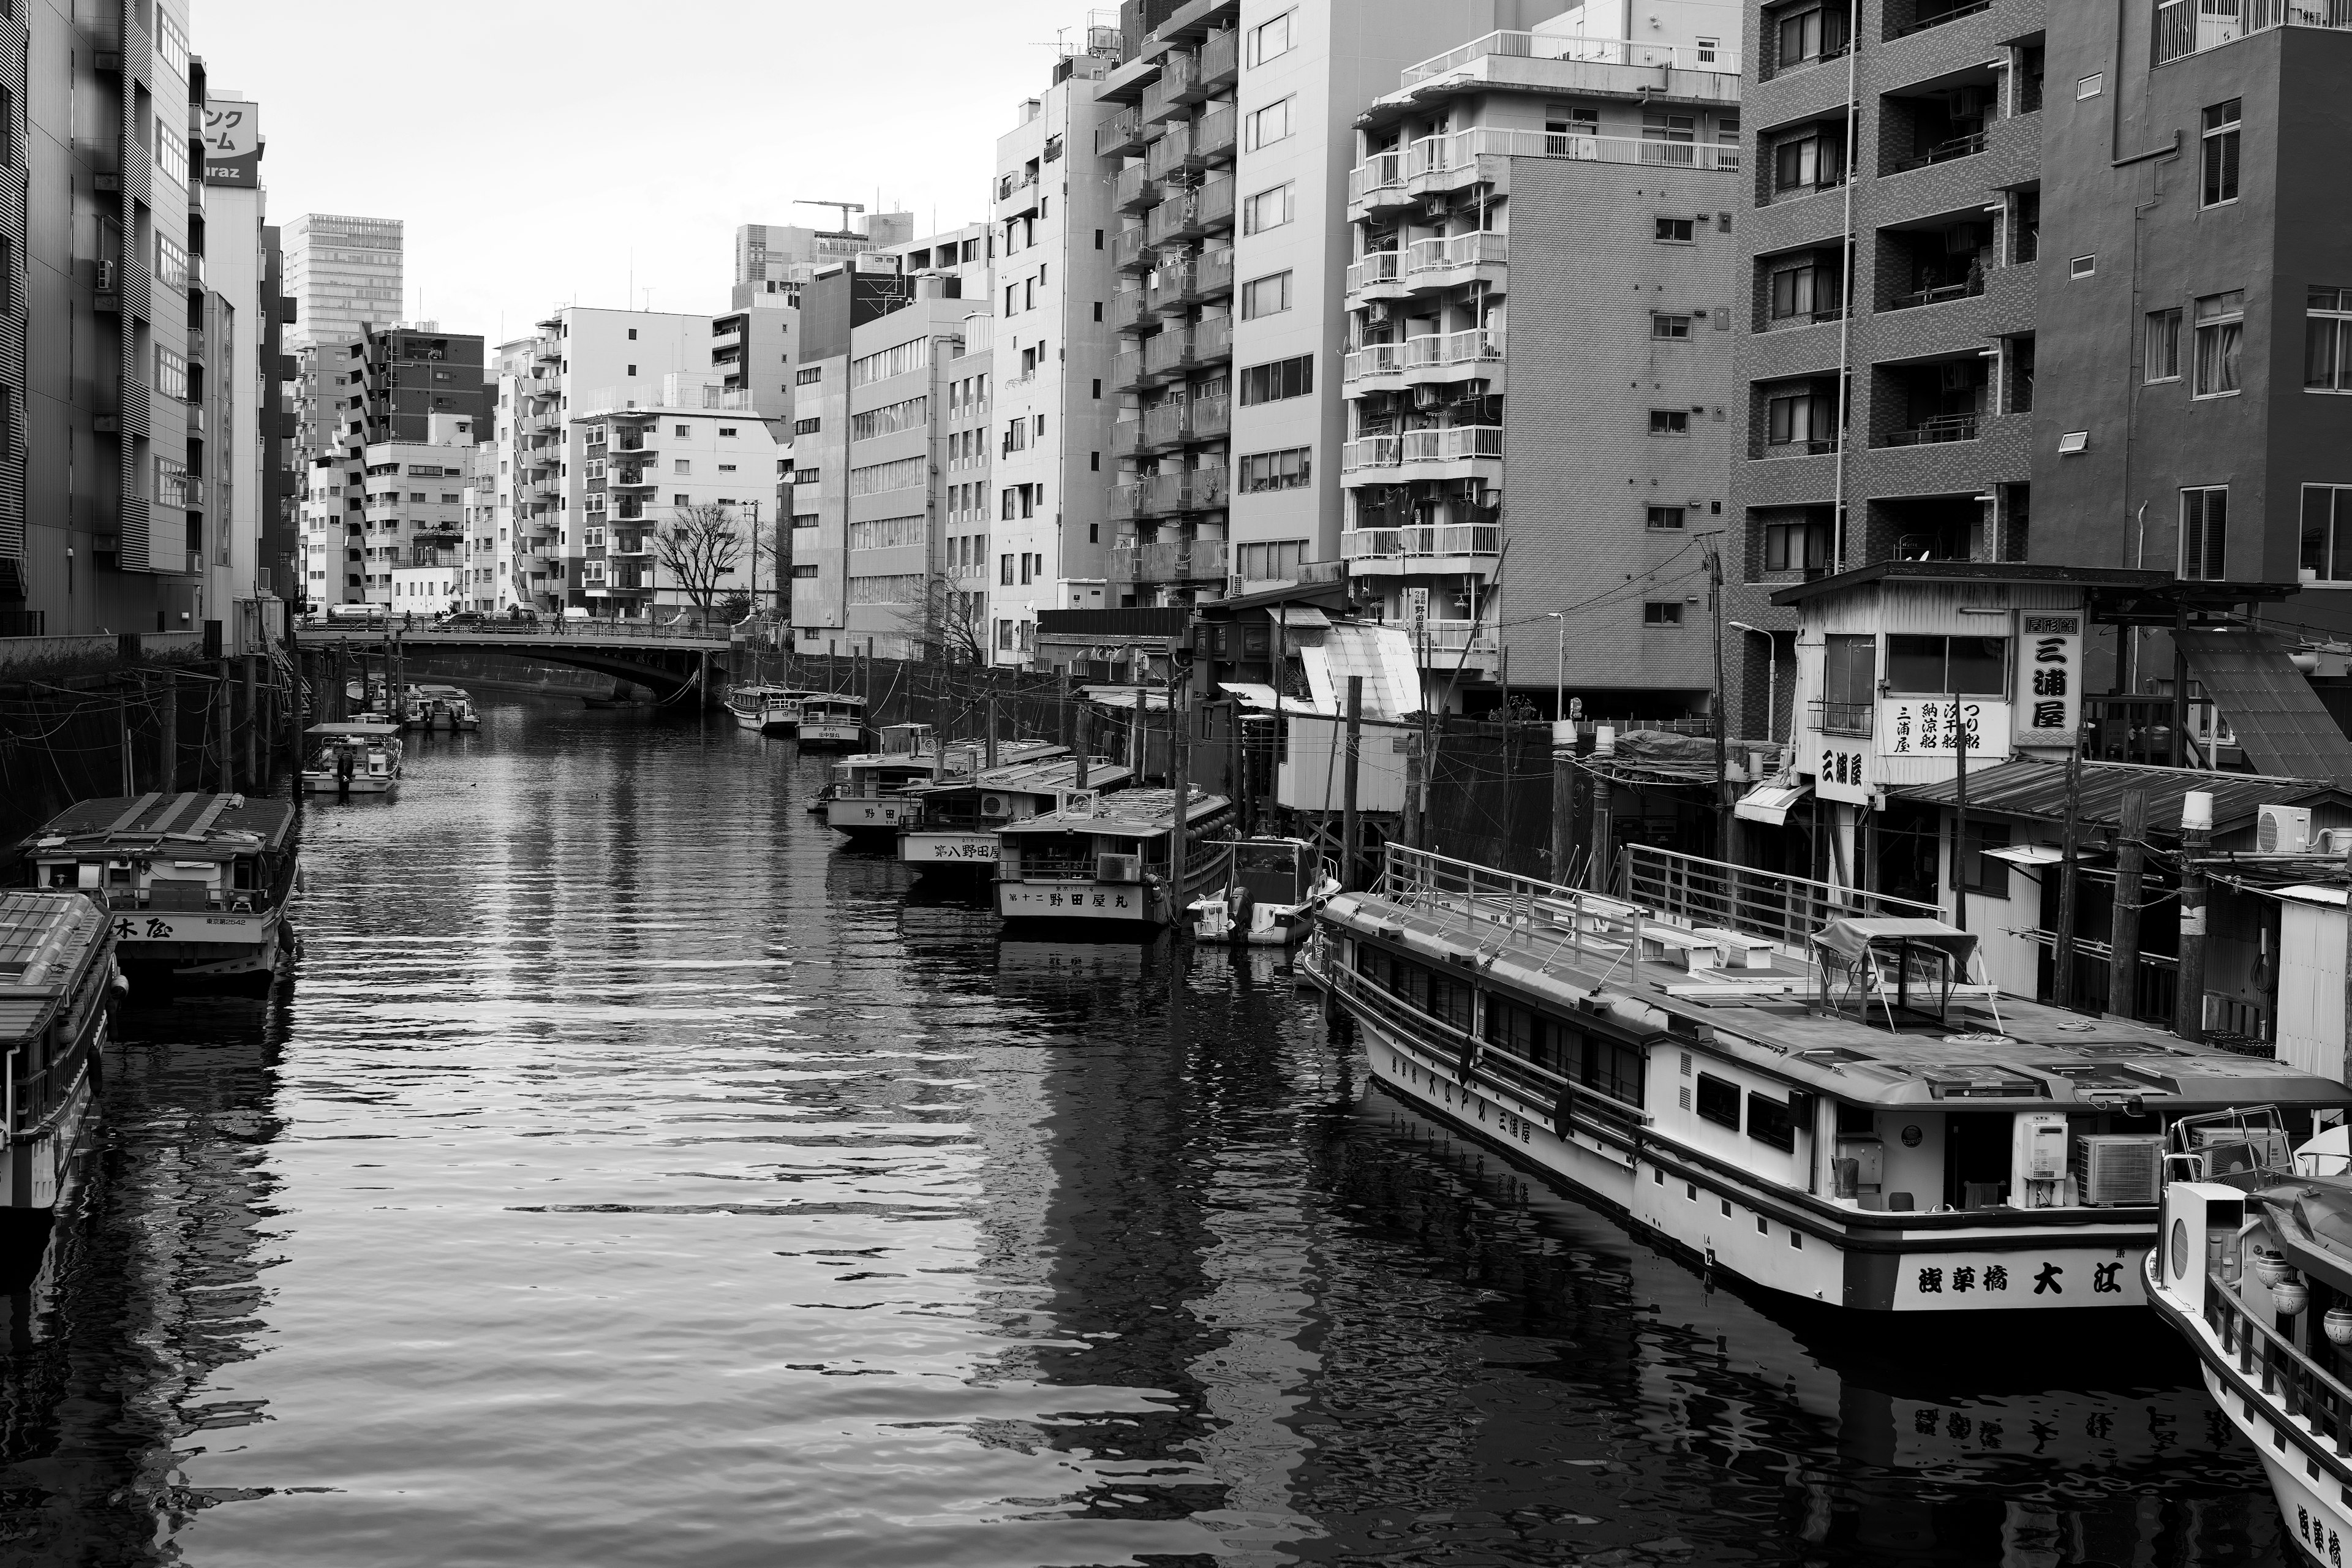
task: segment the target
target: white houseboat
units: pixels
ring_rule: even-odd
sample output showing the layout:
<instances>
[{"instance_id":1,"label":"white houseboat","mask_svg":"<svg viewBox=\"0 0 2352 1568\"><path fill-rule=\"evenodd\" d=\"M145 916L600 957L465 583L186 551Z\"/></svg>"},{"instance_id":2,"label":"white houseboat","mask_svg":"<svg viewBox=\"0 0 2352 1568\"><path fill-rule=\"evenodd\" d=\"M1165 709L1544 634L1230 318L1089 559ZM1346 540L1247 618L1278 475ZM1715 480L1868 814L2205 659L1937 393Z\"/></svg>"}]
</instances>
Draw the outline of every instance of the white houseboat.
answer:
<instances>
[{"instance_id":1,"label":"white houseboat","mask_svg":"<svg viewBox=\"0 0 2352 1568\"><path fill-rule=\"evenodd\" d=\"M1203 889L1223 886L1231 845L1216 841L1232 814L1228 799L1190 788L1184 814L1188 840L1181 887L1171 884L1171 860L1178 808L1173 790L1129 788L1000 828L996 910L1006 921L1085 921L1120 931L1145 931L1170 925Z\"/></svg>"},{"instance_id":2,"label":"white houseboat","mask_svg":"<svg viewBox=\"0 0 2352 1568\"><path fill-rule=\"evenodd\" d=\"M480 721L468 692L457 686L442 684L421 684L415 689L418 696L413 721L427 731L446 731L453 732L474 732L480 729Z\"/></svg>"},{"instance_id":3,"label":"white houseboat","mask_svg":"<svg viewBox=\"0 0 2352 1568\"><path fill-rule=\"evenodd\" d=\"M1223 887L1212 889L1192 902L1188 911L1193 936L1202 942L1279 946L1301 942L1312 927L1315 911L1340 889L1340 881L1313 845L1294 837L1256 837L1232 844L1229 878Z\"/></svg>"},{"instance_id":4,"label":"white houseboat","mask_svg":"<svg viewBox=\"0 0 2352 1568\"><path fill-rule=\"evenodd\" d=\"M46 1238L53 1215L70 1186L71 1154L95 1099L110 1006L118 995L119 976L112 960L112 922L96 900L79 891L0 891L0 1049L6 1051L5 1154L0 1163L0 1267L14 1277Z\"/></svg>"},{"instance_id":5,"label":"white houseboat","mask_svg":"<svg viewBox=\"0 0 2352 1568\"><path fill-rule=\"evenodd\" d=\"M399 726L387 721L313 724L306 732L313 749L301 772L302 788L312 794L391 795L397 790L404 759Z\"/></svg>"},{"instance_id":6,"label":"white houseboat","mask_svg":"<svg viewBox=\"0 0 2352 1568\"><path fill-rule=\"evenodd\" d=\"M899 724L882 729L880 751L850 756L834 764L822 801L826 826L856 840L879 844L895 839L900 828L920 819L919 793L943 780L970 778L983 771L985 750L981 741L942 744L928 724ZM1066 754L1068 748L1049 742L1008 740L998 744L999 767L1045 761Z\"/></svg>"},{"instance_id":7,"label":"white houseboat","mask_svg":"<svg viewBox=\"0 0 2352 1568\"><path fill-rule=\"evenodd\" d=\"M2273 1114L2260 1111L2200 1119L2176 1132L2158 1238L2141 1263L2149 1298L2160 1318L2187 1340L2213 1403L2257 1456L2269 1477L2287 1529L2305 1562L2336 1567L2352 1541L2352 1166L2342 1125L2324 1132L2290 1156L2291 1131Z\"/></svg>"},{"instance_id":8,"label":"white houseboat","mask_svg":"<svg viewBox=\"0 0 2352 1568\"><path fill-rule=\"evenodd\" d=\"M62 813L18 846L32 887L77 890L91 895L111 914L118 962L136 984L266 992L292 941L285 917L297 876L294 804L236 795L148 793L138 797L84 800Z\"/></svg>"},{"instance_id":9,"label":"white houseboat","mask_svg":"<svg viewBox=\"0 0 2352 1568\"><path fill-rule=\"evenodd\" d=\"M770 736L786 736L797 733L803 702L811 697L821 695L800 689L777 686L747 684L731 688L724 703L740 727Z\"/></svg>"},{"instance_id":10,"label":"white houseboat","mask_svg":"<svg viewBox=\"0 0 2352 1568\"><path fill-rule=\"evenodd\" d=\"M801 700L796 725L797 736L802 749L856 747L866 734L866 703L863 698L837 693L805 694Z\"/></svg>"},{"instance_id":11,"label":"white houseboat","mask_svg":"<svg viewBox=\"0 0 2352 1568\"><path fill-rule=\"evenodd\" d=\"M1878 1313L2143 1305L2137 1258L2155 1239L2164 1128L2179 1117L2244 1103L2278 1104L2297 1117L2352 1106L2352 1088L2276 1063L2193 1044L2147 1026L2062 1011L1977 983L1976 937L1877 896L1692 861L1681 885L1637 904L1391 846L1378 889L1331 900L1305 967L1361 1034L1371 1072L1389 1091L1496 1144L1694 1260L1796 1299Z\"/></svg>"},{"instance_id":12,"label":"white houseboat","mask_svg":"<svg viewBox=\"0 0 2352 1568\"><path fill-rule=\"evenodd\" d=\"M1089 759L1081 785L1079 760L1063 757L1045 762L1024 762L998 767L917 790L912 798L919 807L917 816L898 830L898 859L928 875L959 875L990 879L995 873L999 851L998 830L1004 826L1069 808L1073 804L1124 787L1131 778L1130 769L1098 758Z\"/></svg>"}]
</instances>

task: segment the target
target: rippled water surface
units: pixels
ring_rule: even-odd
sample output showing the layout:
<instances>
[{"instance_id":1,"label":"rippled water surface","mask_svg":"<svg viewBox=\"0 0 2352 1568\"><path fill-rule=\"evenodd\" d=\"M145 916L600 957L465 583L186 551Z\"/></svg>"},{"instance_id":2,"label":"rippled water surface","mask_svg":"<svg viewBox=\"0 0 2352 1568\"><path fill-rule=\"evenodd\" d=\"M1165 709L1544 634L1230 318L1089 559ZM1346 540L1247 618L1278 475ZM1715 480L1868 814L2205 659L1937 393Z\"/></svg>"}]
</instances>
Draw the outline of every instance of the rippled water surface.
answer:
<instances>
[{"instance_id":1,"label":"rippled water surface","mask_svg":"<svg viewBox=\"0 0 2352 1568\"><path fill-rule=\"evenodd\" d=\"M11 1563L318 1565L1381 1563L2229 1564L2284 1563L2288 1551L2253 1455L2218 1425L2178 1350L2139 1323L1978 1340L1913 1329L1881 1342L1719 1289L1381 1097L1273 955L1003 942L988 912L917 887L886 858L842 852L803 810L823 767L733 729L491 698L483 734L419 742L401 798L310 810L299 967L272 1003L182 1003L131 1015L80 1197L36 1288L8 1304L0 1550Z\"/></svg>"}]
</instances>

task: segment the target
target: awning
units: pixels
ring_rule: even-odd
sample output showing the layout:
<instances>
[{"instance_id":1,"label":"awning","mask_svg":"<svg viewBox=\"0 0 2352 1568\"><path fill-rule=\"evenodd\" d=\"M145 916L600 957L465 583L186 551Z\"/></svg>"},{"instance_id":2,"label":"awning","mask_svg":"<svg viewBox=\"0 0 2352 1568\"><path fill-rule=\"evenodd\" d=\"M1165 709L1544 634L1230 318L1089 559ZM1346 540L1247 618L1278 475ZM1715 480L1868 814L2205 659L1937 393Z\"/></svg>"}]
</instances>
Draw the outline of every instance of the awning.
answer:
<instances>
[{"instance_id":1,"label":"awning","mask_svg":"<svg viewBox=\"0 0 2352 1568\"><path fill-rule=\"evenodd\" d=\"M2352 744L2281 642L2273 636L2245 628L2195 627L2172 633L2190 672L2201 685L2256 769L2263 773L2336 781L2352 777Z\"/></svg>"},{"instance_id":2,"label":"awning","mask_svg":"<svg viewBox=\"0 0 2352 1568\"><path fill-rule=\"evenodd\" d=\"M1915 917L1881 917L1833 920L1813 934L1814 945L1851 965L1875 944L1917 945L1938 949L1950 954L1957 973L1964 973L1979 940L1974 933L1964 931L1938 920Z\"/></svg>"},{"instance_id":3,"label":"awning","mask_svg":"<svg viewBox=\"0 0 2352 1568\"><path fill-rule=\"evenodd\" d=\"M1809 785L1784 786L1760 783L1735 804L1734 814L1738 818L1777 826L1783 826L1790 812L1812 791Z\"/></svg>"},{"instance_id":4,"label":"awning","mask_svg":"<svg viewBox=\"0 0 2352 1568\"><path fill-rule=\"evenodd\" d=\"M2059 847L2043 845L2017 845L1985 848L1980 851L1986 858L1995 858L2020 867L2038 867L2057 864L2064 859L2063 852ZM2078 851L2077 861L2085 858Z\"/></svg>"},{"instance_id":5,"label":"awning","mask_svg":"<svg viewBox=\"0 0 2352 1568\"><path fill-rule=\"evenodd\" d=\"M1271 685L1243 682L1219 682L1220 689L1233 695L1244 707L1273 712L1278 705L1286 715L1335 716L1307 699L1296 696L1283 696L1277 700L1277 694Z\"/></svg>"}]
</instances>

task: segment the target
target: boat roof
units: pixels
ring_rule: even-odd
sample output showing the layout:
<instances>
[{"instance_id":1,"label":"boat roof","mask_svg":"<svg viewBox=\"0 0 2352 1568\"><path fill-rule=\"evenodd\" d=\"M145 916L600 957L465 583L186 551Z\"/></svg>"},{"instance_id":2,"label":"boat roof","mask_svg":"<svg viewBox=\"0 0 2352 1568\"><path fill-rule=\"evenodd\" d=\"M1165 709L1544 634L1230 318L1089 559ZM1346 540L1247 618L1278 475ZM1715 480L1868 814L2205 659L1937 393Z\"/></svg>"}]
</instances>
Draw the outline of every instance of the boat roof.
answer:
<instances>
[{"instance_id":1,"label":"boat roof","mask_svg":"<svg viewBox=\"0 0 2352 1568\"><path fill-rule=\"evenodd\" d=\"M388 722L355 722L313 724L305 733L321 739L358 738L373 739L396 737L400 732L400 727Z\"/></svg>"},{"instance_id":2,"label":"boat roof","mask_svg":"<svg viewBox=\"0 0 2352 1568\"><path fill-rule=\"evenodd\" d=\"M110 919L91 898L78 892L11 889L0 892L0 1043L16 1043L39 1031L86 965L104 948Z\"/></svg>"},{"instance_id":3,"label":"boat roof","mask_svg":"<svg viewBox=\"0 0 2352 1568\"><path fill-rule=\"evenodd\" d=\"M18 845L20 853L169 847L175 855L220 854L282 847L291 836L296 810L289 801L251 798L241 795L149 793L136 797L105 797L77 802Z\"/></svg>"},{"instance_id":4,"label":"boat roof","mask_svg":"<svg viewBox=\"0 0 2352 1568\"><path fill-rule=\"evenodd\" d=\"M803 701L836 706L861 708L866 707L866 700L863 697L838 693L825 693L811 692L804 697Z\"/></svg>"},{"instance_id":5,"label":"boat roof","mask_svg":"<svg viewBox=\"0 0 2352 1568\"><path fill-rule=\"evenodd\" d=\"M1108 837L1144 839L1166 834L1175 823L1175 792L1166 788L1128 788L1103 796L1090 807L1075 812L1065 810L1042 815L999 828L1000 834L1082 833ZM1229 807L1227 797L1191 789L1187 823L1213 816Z\"/></svg>"},{"instance_id":6,"label":"boat roof","mask_svg":"<svg viewBox=\"0 0 2352 1568\"><path fill-rule=\"evenodd\" d=\"M1071 756L1044 761L1027 761L984 771L972 777L959 776L923 793L928 797L953 793L1029 793L1048 795L1076 787L1077 760ZM1086 788L1109 791L1132 778L1131 769L1097 757L1090 762Z\"/></svg>"},{"instance_id":7,"label":"boat roof","mask_svg":"<svg viewBox=\"0 0 2352 1568\"><path fill-rule=\"evenodd\" d=\"M463 696L468 695L463 688L449 684L419 684L413 689L420 694Z\"/></svg>"},{"instance_id":8,"label":"boat roof","mask_svg":"<svg viewBox=\"0 0 2352 1568\"><path fill-rule=\"evenodd\" d=\"M730 695L740 697L752 696L791 699L803 699L828 695L808 689L769 684L747 684L736 685L730 689Z\"/></svg>"},{"instance_id":9,"label":"boat roof","mask_svg":"<svg viewBox=\"0 0 2352 1568\"><path fill-rule=\"evenodd\" d=\"M1565 1015L1598 1014L1629 1033L1667 1035L1702 1057L1712 1055L1851 1103L1891 1107L1987 1101L2003 1111L2054 1107L2078 1110L2138 1097L2151 1109L2182 1112L2253 1104L2352 1105L2352 1088L2274 1060L2238 1055L2111 1016L2095 1017L2008 994L1989 998L1976 986L1951 997L1949 1028L1900 1033L1820 1009L1812 967L1776 951L1769 968L1719 971L1717 984L1697 984L1683 963L1625 955L1619 944L1578 953L1571 928L1545 912L1521 926L1479 921L1475 933L1465 931L1458 904L1423 908L1368 893L1344 893L1328 904L1324 917L1359 935L1375 935L1437 963L1469 963L1496 984Z\"/></svg>"}]
</instances>

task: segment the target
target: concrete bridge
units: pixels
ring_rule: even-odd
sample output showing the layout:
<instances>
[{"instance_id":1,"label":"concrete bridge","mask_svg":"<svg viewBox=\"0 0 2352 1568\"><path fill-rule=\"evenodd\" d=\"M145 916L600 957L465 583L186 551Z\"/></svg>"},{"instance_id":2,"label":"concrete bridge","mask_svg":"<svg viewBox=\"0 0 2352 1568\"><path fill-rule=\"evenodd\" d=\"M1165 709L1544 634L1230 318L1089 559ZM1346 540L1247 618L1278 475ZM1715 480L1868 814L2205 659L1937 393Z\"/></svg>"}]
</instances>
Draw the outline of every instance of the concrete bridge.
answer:
<instances>
[{"instance_id":1,"label":"concrete bridge","mask_svg":"<svg viewBox=\"0 0 2352 1568\"><path fill-rule=\"evenodd\" d=\"M730 647L729 628L598 620L587 622L527 624L496 623L452 629L427 626L307 625L296 628L295 638L304 651L325 651L341 647L355 655L383 654L396 645L405 652L488 652L583 668L646 687L662 700L672 699L693 688ZM706 701L712 683L705 682Z\"/></svg>"}]
</instances>

